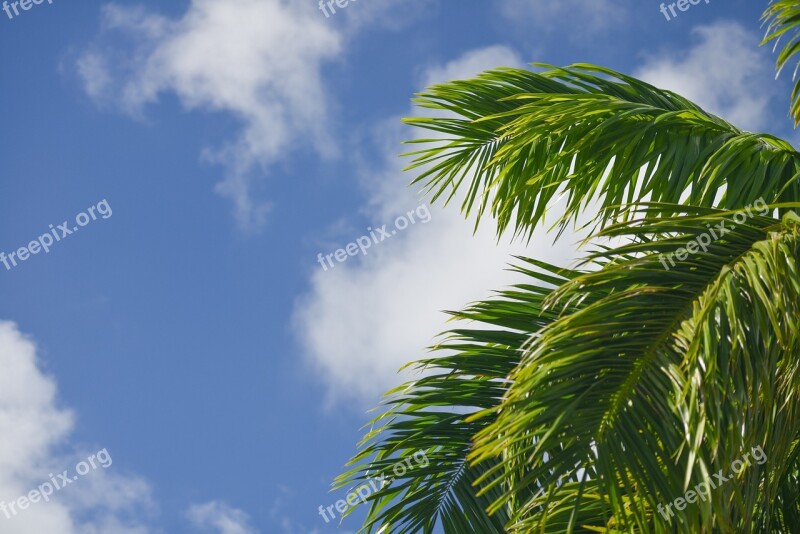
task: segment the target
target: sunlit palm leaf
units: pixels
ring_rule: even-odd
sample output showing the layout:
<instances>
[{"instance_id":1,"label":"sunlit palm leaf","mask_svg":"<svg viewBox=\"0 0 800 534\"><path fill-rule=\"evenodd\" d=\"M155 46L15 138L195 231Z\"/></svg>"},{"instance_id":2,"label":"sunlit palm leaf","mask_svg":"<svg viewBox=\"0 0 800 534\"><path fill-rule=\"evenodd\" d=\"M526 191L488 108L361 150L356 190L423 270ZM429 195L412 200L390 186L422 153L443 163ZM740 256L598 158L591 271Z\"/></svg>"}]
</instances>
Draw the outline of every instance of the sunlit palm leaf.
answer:
<instances>
[{"instance_id":1,"label":"sunlit palm leaf","mask_svg":"<svg viewBox=\"0 0 800 534\"><path fill-rule=\"evenodd\" d=\"M693 206L740 208L762 197L768 202L800 199L800 155L786 142L769 135L744 132L681 97L619 73L592 65L582 64L539 72L508 68L489 71L473 79L437 85L420 94L416 100L420 106L437 110L444 116L407 119L409 124L444 134L446 138L413 140L429 146L409 154L415 156L411 169L422 168L416 181L424 184L437 197L451 198L460 187L467 193L461 209L480 218L488 208L499 224L500 233L510 226L519 234L530 235L558 194L567 193L566 211L562 223L574 217L596 198L601 202L601 223L608 223L624 212L619 206L644 199L654 202L677 203L685 201Z\"/></svg>"},{"instance_id":2,"label":"sunlit palm leaf","mask_svg":"<svg viewBox=\"0 0 800 534\"><path fill-rule=\"evenodd\" d=\"M774 41L776 50L782 41L783 45L777 57L777 66L779 74L789 63L795 62L793 76L795 83L791 96L791 105L790 112L796 127L800 121L800 80L796 75L798 62L796 58L800 50L800 6L796 0L780 0L772 3L764 12L762 18L767 26L767 32L762 44L766 44Z\"/></svg>"}]
</instances>

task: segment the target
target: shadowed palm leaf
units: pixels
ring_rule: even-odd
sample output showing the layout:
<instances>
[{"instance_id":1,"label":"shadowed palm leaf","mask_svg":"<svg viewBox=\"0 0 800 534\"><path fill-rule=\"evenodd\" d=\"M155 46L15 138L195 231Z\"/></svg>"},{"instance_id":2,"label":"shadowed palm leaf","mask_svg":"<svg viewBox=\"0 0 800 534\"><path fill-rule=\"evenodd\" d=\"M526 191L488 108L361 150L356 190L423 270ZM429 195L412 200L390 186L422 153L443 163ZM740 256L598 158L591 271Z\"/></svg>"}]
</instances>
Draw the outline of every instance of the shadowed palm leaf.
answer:
<instances>
[{"instance_id":1,"label":"shadowed palm leaf","mask_svg":"<svg viewBox=\"0 0 800 534\"><path fill-rule=\"evenodd\" d=\"M574 511L603 494L610 522L600 515L593 526L640 532L670 532L674 529L654 512L722 469L729 473L731 463L753 447L763 445L770 462L771 477L757 466L712 494L712 499L675 517L684 532L698 532L716 527L736 533L757 523L771 525L782 513L774 507L787 482L775 472L796 476L795 458L800 418L800 372L796 363L800 347L800 220L792 213L783 221L757 216L729 231L724 237L666 271L658 257L679 248L734 214L718 212L657 219L649 212L664 210L662 205L647 210L649 216L609 227L603 235L632 237L634 243L596 254L608 263L601 270L580 276L563 285L551 297L551 307L583 305L544 328L531 342L524 359L512 375L513 382L497 419L479 434L473 460L508 457L531 466L527 478L516 480L505 473L503 464L490 468L488 488L505 488L504 498L494 505L504 504L525 488L542 483L553 490L518 508L513 529L565 532ZM577 484L557 487L556 480L574 471L577 463L597 475L585 482L585 497Z\"/></svg>"},{"instance_id":2,"label":"shadowed palm leaf","mask_svg":"<svg viewBox=\"0 0 800 534\"><path fill-rule=\"evenodd\" d=\"M430 532L439 520L448 532L473 533L501 533L508 518L502 511L490 517L486 512L490 504L502 496L498 490L478 497L473 488L474 481L497 462L489 461L479 466L468 466L466 459L476 433L487 426L493 418L467 421L468 414L497 406L508 388L507 378L519 362L523 345L528 339L528 333L537 330L555 319L554 313L542 311L542 303L552 289L577 273L528 260L529 267L517 269L532 281L499 294L499 298L476 304L465 311L451 314L459 321L473 321L485 325L483 329L461 328L451 331L444 342L433 349L446 355L417 362L416 367L427 372L425 376L388 393L388 410L369 423L378 427L365 436L362 452L351 462L358 466L338 479L336 487L353 487L371 478L393 477L392 468L401 458L409 458L419 451L424 451L430 465L409 469L407 476L371 496L371 514L363 529L366 533L389 524L391 533Z\"/></svg>"}]
</instances>

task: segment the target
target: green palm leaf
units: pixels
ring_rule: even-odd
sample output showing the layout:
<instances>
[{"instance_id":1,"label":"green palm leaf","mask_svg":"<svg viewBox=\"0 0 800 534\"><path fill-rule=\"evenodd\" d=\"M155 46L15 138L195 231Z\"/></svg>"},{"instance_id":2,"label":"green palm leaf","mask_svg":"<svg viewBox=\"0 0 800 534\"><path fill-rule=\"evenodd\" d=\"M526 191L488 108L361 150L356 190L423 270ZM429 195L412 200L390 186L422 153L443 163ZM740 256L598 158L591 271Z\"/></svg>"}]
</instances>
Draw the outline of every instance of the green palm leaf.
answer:
<instances>
[{"instance_id":1,"label":"green palm leaf","mask_svg":"<svg viewBox=\"0 0 800 534\"><path fill-rule=\"evenodd\" d=\"M587 258L592 271L564 271L526 259L534 267L522 269L533 281L454 316L490 325L491 329L458 329L435 349L445 353L417 364L433 373L392 392L387 411L375 419L351 470L337 480L341 487L388 473L397 460L425 450L431 462L373 495L364 531L431 532L439 525L449 534L505 532L682 532L800 532L800 219L800 155L790 144L771 135L745 132L683 98L614 71L583 63L563 68L540 65L544 71L504 68L427 89L415 101L436 114L405 121L435 134L415 141L411 168L434 200L460 198L462 211L478 223L487 213L497 220L499 234L509 229L528 238L561 198L567 199L555 222L561 231L591 205L602 238L624 239L625 245L602 248ZM800 3L777 0L765 11L766 43L786 39L777 61L779 71L800 52ZM753 462L699 501L671 509L690 490L707 484L761 446L769 463ZM800 123L800 80L792 93L792 117ZM742 216L753 203L766 201L774 212ZM734 216L743 218L719 236L712 230ZM676 262L670 257L695 240L702 243Z\"/></svg>"},{"instance_id":2,"label":"green palm leaf","mask_svg":"<svg viewBox=\"0 0 800 534\"><path fill-rule=\"evenodd\" d=\"M674 251L734 214L717 210L668 207L690 212L683 216L656 218L667 206L648 206L640 218L610 226L602 235L632 238L633 243L594 255L607 263L601 270L575 277L551 296L551 306L581 307L545 327L532 341L525 359L511 376L513 383L495 421L478 435L473 461L508 458L531 466L525 478L506 473L504 464L492 464L483 480L486 488L505 492L491 509L500 509L527 488L543 485L550 490L515 509L513 531L570 532L582 526L633 532L685 532L749 530L756 523L774 528L780 518L797 517L796 478L797 431L800 427L800 367L796 364L800 343L800 220L792 212L781 221L757 214L667 271L659 256ZM770 459L770 476L761 468L752 468L701 504L666 521L655 511L704 481L755 445L763 445ZM588 470L583 484L557 484L561 477L576 472L576 464ZM593 522L587 523L585 506L598 510Z\"/></svg>"},{"instance_id":3,"label":"green palm leaf","mask_svg":"<svg viewBox=\"0 0 800 534\"><path fill-rule=\"evenodd\" d=\"M531 333L555 320L555 313L542 311L542 304L553 288L579 274L532 260L525 260L528 266L516 269L532 281L500 293L497 298L476 304L464 311L452 314L455 319L483 324L483 328L460 328L449 332L444 342L433 349L442 356L419 361L415 366L430 373L387 394L389 409L369 423L378 427L368 433L362 443L363 449L350 463L356 466L337 480L336 487L352 487L374 477L393 477L392 468L399 461L423 450L430 465L411 469L388 487L370 496L370 510L362 532L372 532L388 526L391 533L431 532L438 523L448 532L486 534L503 532L509 516L502 510L491 516L485 512L490 504L501 496L500 492L491 490L479 497L473 484L494 462L471 467L466 461L475 434L488 425L494 418L469 421L469 414L496 407L507 391L508 377L520 360L520 350Z\"/></svg>"},{"instance_id":4,"label":"green palm leaf","mask_svg":"<svg viewBox=\"0 0 800 534\"><path fill-rule=\"evenodd\" d=\"M763 40L762 45L773 41L776 49L782 39L784 43L776 61L779 74L786 65L795 59L795 69L793 76L795 83L791 96L790 114L794 120L795 128L800 122L800 79L796 77L798 63L795 58L800 52L800 5L794 0L781 0L773 3L763 12L762 19L767 26L767 33Z\"/></svg>"},{"instance_id":5,"label":"green palm leaf","mask_svg":"<svg viewBox=\"0 0 800 534\"><path fill-rule=\"evenodd\" d=\"M500 232L512 226L516 233L529 236L559 194L568 196L561 224L575 218L592 200L599 200L602 226L626 212L619 206L643 200L730 209L744 206L762 197L767 203L800 199L800 157L790 144L769 135L744 132L681 97L619 73L593 65L582 64L539 72L508 68L492 70L473 79L437 85L417 96L418 105L448 113L442 117L406 119L409 124L439 133L445 137L412 141L430 146L407 154L415 157L410 169L422 169L415 182L424 183L434 198L451 199L459 188L465 188L463 210L481 217L488 208L498 222Z\"/></svg>"}]
</instances>

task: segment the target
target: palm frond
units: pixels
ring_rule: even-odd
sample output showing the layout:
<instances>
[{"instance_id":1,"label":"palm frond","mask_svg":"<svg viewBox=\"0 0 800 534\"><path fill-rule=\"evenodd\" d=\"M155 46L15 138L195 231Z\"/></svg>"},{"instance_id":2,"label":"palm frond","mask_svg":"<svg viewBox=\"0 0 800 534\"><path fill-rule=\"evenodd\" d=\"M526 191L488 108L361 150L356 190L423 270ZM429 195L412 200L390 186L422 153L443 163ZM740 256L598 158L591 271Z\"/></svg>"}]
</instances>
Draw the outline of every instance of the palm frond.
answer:
<instances>
[{"instance_id":1,"label":"palm frond","mask_svg":"<svg viewBox=\"0 0 800 534\"><path fill-rule=\"evenodd\" d=\"M607 262L600 271L586 273L564 284L550 298L550 306L572 308L534 337L493 423L479 433L471 460L478 462L500 458L531 466L525 478L505 474L505 465L493 463L479 483L485 489L504 491L490 510L499 510L530 486L549 488L516 509L511 528L516 532L571 532L579 528L616 529L626 532L699 532L717 528L723 531L749 531L753 524L778 525L778 518L797 517L796 487L790 482L797 472L797 441L800 436L800 367L797 363L800 340L800 220L792 211L781 220L754 213L707 245L665 270L664 256L698 239L735 213L704 208L652 205L630 221L611 225L601 235L632 238L629 244L595 254ZM759 444L770 459L769 472L755 465L701 502L667 519L656 511L721 470L729 474L731 462ZM560 478L584 470L582 481L560 485ZM658 218L657 213L684 210L684 215ZM793 204L780 206L783 211L798 207ZM596 513L587 520L587 505Z\"/></svg>"},{"instance_id":2,"label":"palm frond","mask_svg":"<svg viewBox=\"0 0 800 534\"><path fill-rule=\"evenodd\" d=\"M619 206L644 200L675 204L683 202L699 207L740 208L761 198L768 202L800 200L800 156L789 143L769 135L744 132L677 95L614 71L585 63L541 72L509 68L491 70L471 79L434 86L417 96L417 105L435 110L442 116L406 119L409 124L435 132L439 137L409 141L427 146L406 154L415 158L409 168L421 171L414 183L422 183L434 198L452 199L459 189L464 188L463 212L476 215L476 223L487 210L497 219L499 233L512 226L517 234L529 236L559 195L567 196L564 214L558 221L563 227L596 199L601 209L598 221L602 227L627 213Z\"/></svg>"},{"instance_id":3,"label":"palm frond","mask_svg":"<svg viewBox=\"0 0 800 534\"><path fill-rule=\"evenodd\" d=\"M438 523L447 533L476 534L502 533L509 516L502 510L490 516L486 511L492 501L500 497L500 492L491 490L479 497L474 484L493 462L477 466L470 466L466 460L475 434L490 423L494 418L467 421L470 414L496 407L506 392L509 384L507 378L520 360L522 347L531 332L537 331L555 319L554 313L542 311L542 304L554 287L559 286L577 273L520 257L527 265L516 269L530 279L529 283L520 284L490 300L475 304L465 311L451 314L456 320L479 323L483 328L458 328L448 333L446 339L433 350L442 355L420 361L415 366L430 373L387 394L389 409L369 424L376 426L364 438L361 451L351 462L355 467L337 479L336 487L350 487L375 477L395 477L391 467L423 450L429 464L409 470L390 485L369 497L370 511L361 532L372 532L387 527L391 533L430 533Z\"/></svg>"},{"instance_id":4,"label":"palm frond","mask_svg":"<svg viewBox=\"0 0 800 534\"><path fill-rule=\"evenodd\" d=\"M795 59L800 51L800 5L794 0L781 0L771 3L761 16L767 28L766 34L761 44L767 44L772 41L776 50L782 39L784 43L777 57L776 64L779 75L787 64L795 62L793 77L795 82L791 97L790 114L794 121L795 128L800 122L800 81L797 77L797 67L800 63Z\"/></svg>"}]
</instances>

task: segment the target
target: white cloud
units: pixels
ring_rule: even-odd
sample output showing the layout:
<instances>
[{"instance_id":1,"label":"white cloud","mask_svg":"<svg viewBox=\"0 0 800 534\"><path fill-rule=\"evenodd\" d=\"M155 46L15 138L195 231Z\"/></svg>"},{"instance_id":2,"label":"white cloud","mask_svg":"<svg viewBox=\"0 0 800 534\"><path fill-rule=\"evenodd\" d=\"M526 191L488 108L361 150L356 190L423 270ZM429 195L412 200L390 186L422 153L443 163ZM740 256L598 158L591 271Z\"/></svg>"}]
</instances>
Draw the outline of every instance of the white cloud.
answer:
<instances>
[{"instance_id":1,"label":"white cloud","mask_svg":"<svg viewBox=\"0 0 800 534\"><path fill-rule=\"evenodd\" d=\"M194 505L189 508L187 515L191 523L203 532L213 532L219 534L257 534L257 530L250 526L249 517L243 511L230 507L223 503L213 501L207 503Z\"/></svg>"},{"instance_id":2,"label":"white cloud","mask_svg":"<svg viewBox=\"0 0 800 534\"><path fill-rule=\"evenodd\" d=\"M22 335L15 323L0 321L0 407L0 435L4 436L0 444L0 502L11 503L50 479L49 473L60 473L65 469L71 469L93 451L70 448L67 439L73 426L74 416L70 411L58 406L56 382L40 370L36 347L32 340ZM75 533L140 534L149 532L143 523L152 507L149 488L143 480L114 472L112 467L108 471L98 468L54 494L51 501L34 503L9 518L0 513L0 531L18 534L39 534L43 532ZM140 516L142 520L128 518L132 515Z\"/></svg>"},{"instance_id":3,"label":"white cloud","mask_svg":"<svg viewBox=\"0 0 800 534\"><path fill-rule=\"evenodd\" d=\"M513 254L524 254L562 264L570 263L574 256L573 240L568 235L555 247L551 247L552 237L537 233L529 247L503 239L498 245L493 224L488 217L476 236L472 234L473 221L464 221L455 203L445 208L431 207L432 219L428 224L418 224L370 250L367 256L340 264L326 272L319 268L311 277L311 293L297 303L295 324L310 361L328 387L332 400L353 399L373 405L382 392L404 380L396 372L400 366L425 355L424 348L432 343L436 335L447 328L445 310L459 309L470 302L488 297L493 290L502 289L518 278L505 270ZM398 141L412 134L407 127L386 126L375 135L383 140L384 169L371 175L367 214L379 226L416 207L420 201L406 186L412 175L400 171L405 162L396 157ZM431 68L424 79L425 83L468 77L486 69L503 65L518 66L522 63L515 52L505 47L492 47L471 52L448 64ZM341 235L340 245L355 240L360 234Z\"/></svg>"},{"instance_id":4,"label":"white cloud","mask_svg":"<svg viewBox=\"0 0 800 534\"><path fill-rule=\"evenodd\" d=\"M560 28L580 28L582 32L607 30L616 27L627 18L627 9L619 4L619 0L500 0L500 13L511 23L521 28L529 29L534 26L541 31L556 31Z\"/></svg>"},{"instance_id":5,"label":"white cloud","mask_svg":"<svg viewBox=\"0 0 800 534\"><path fill-rule=\"evenodd\" d=\"M113 451L107 450L108 457L86 447L77 447L68 440L74 424L74 414L59 405L55 380L41 371L35 343L20 332L15 323L0 320L0 419L0 503L5 504L8 514L0 510L0 532L12 532L16 534L37 534L55 532L62 534L152 534L162 530L152 524L157 512L150 486L143 478L126 474L123 460L114 457ZM213 502L191 507L188 517L197 526L213 529L220 534L257 534L243 512ZM8 506L51 479L67 469L67 477L76 473L75 465L96 453L100 461L95 469L53 493L48 503L41 500L22 510Z\"/></svg>"},{"instance_id":6,"label":"white cloud","mask_svg":"<svg viewBox=\"0 0 800 534\"><path fill-rule=\"evenodd\" d=\"M435 0L416 1L390 0L353 2L328 20L317 8L317 2L274 0L192 0L186 12L175 20L141 8L111 3L103 8L100 38L77 58L76 68L88 96L104 107L116 108L141 119L147 106L166 94L174 94L187 110L227 113L238 120L242 128L237 138L202 152L207 160L225 167L225 178L215 186L218 193L232 202L238 226L247 233L260 230L268 219L269 203L263 196L264 178L274 164L300 147L324 158L335 157L338 151L329 132L334 102L329 97L321 67L342 56L343 42L367 28L400 29L435 6Z\"/></svg>"},{"instance_id":7,"label":"white cloud","mask_svg":"<svg viewBox=\"0 0 800 534\"><path fill-rule=\"evenodd\" d=\"M442 65L431 65L426 71L421 81L421 86L426 87L438 83L471 77L485 70L504 66L509 67L521 67L525 65L516 52L505 46L496 45L466 52L458 59ZM418 113L422 110L414 109Z\"/></svg>"},{"instance_id":8,"label":"white cloud","mask_svg":"<svg viewBox=\"0 0 800 534\"><path fill-rule=\"evenodd\" d=\"M278 0L193 0L184 15L176 20L151 13L145 9L112 4L103 9L101 39L78 59L77 67L87 93L97 101L121 108L132 114L140 114L145 106L156 101L164 93L175 93L187 109L230 113L242 123L242 131L238 138L219 148L205 151L208 158L225 166L226 178L216 186L219 193L233 202L238 223L244 230L256 230L264 224L269 206L253 193L255 178L295 145L304 145L327 157L334 153L326 133L329 114L325 87L320 70L322 63L340 54L342 38L309 3ZM114 37L130 38L133 44L117 48L108 45Z\"/></svg>"},{"instance_id":9,"label":"white cloud","mask_svg":"<svg viewBox=\"0 0 800 534\"><path fill-rule=\"evenodd\" d=\"M635 75L653 85L674 91L691 100L707 110L718 115L739 127L756 131L764 129L771 123L770 101L775 95L778 88L773 80L771 59L759 50L759 37L739 24L732 22L720 22L695 28L692 33L697 42L686 50L679 47L664 51L657 56L651 56Z\"/></svg>"}]
</instances>

